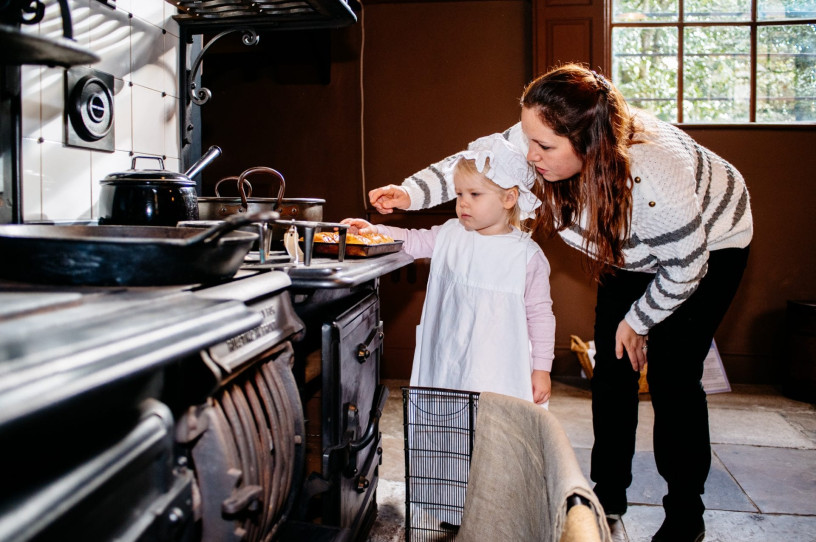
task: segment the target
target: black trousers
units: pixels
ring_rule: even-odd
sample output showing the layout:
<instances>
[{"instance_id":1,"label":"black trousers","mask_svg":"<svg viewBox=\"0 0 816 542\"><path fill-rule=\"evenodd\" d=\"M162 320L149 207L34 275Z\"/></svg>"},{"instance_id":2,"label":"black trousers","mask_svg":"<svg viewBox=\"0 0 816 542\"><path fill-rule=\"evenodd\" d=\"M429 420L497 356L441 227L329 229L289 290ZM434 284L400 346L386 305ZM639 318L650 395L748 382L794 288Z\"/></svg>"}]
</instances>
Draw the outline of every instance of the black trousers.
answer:
<instances>
[{"instance_id":1,"label":"black trousers","mask_svg":"<svg viewBox=\"0 0 816 542\"><path fill-rule=\"evenodd\" d=\"M711 251L707 272L697 289L672 315L652 328L648 334L647 376L654 413L654 453L658 471L668 484L668 493L663 500L665 514L703 514L704 506L701 497L711 464L711 452L706 395L701 384L704 363L716 330L735 295L746 265L749 248ZM591 478L596 484L595 491L607 514L623 514L627 507L626 490L632 482L632 461L634 454L638 412L638 372L634 371L626 354L619 361L615 356L615 333L620 322L634 301L642 295L654 274L619 271L604 277L598 289L595 328L596 356L591 384L594 439L591 460Z\"/></svg>"}]
</instances>

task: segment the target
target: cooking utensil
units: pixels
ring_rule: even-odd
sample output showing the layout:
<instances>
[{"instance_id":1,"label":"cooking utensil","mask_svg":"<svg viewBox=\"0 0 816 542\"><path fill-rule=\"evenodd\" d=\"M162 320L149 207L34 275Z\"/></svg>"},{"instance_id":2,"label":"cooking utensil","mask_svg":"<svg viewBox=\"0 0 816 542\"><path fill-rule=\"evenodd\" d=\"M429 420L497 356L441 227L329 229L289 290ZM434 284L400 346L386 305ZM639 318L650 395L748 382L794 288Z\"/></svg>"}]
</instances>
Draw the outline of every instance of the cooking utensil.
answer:
<instances>
[{"instance_id":1,"label":"cooking utensil","mask_svg":"<svg viewBox=\"0 0 816 542\"><path fill-rule=\"evenodd\" d=\"M295 239L299 239L297 227L303 230L302 262L308 267L311 263L314 246L318 244L314 242L315 230L321 228L337 230L339 234L338 250L334 253L338 256L338 261L344 261L347 231L350 226L346 224L327 222L304 221L288 220L277 220L273 222L287 231L294 228L293 234ZM286 249L293 263L300 264L299 251L299 247L295 246L287 246Z\"/></svg>"},{"instance_id":2,"label":"cooking utensil","mask_svg":"<svg viewBox=\"0 0 816 542\"><path fill-rule=\"evenodd\" d=\"M221 155L222 151L220 147L214 145L209 147L206 153L199 158L185 173L188 178L192 179L215 159Z\"/></svg>"},{"instance_id":3,"label":"cooking utensil","mask_svg":"<svg viewBox=\"0 0 816 542\"><path fill-rule=\"evenodd\" d=\"M232 277L243 262L246 255L257 238L257 234L234 230L248 223L274 220L279 215L271 212L252 215L240 215L228 218L210 229L145 226L60 226L38 225L0 225L0 251L3 255L3 263L0 267L0 277L16 281L52 284L112 286L153 286L217 282Z\"/></svg>"},{"instance_id":4,"label":"cooking utensil","mask_svg":"<svg viewBox=\"0 0 816 542\"><path fill-rule=\"evenodd\" d=\"M186 220L197 220L199 216L196 188L196 183L191 179L222 153L218 146L213 146L183 174L165 170L163 158L151 156L134 156L129 171L108 174L100 183L99 212L99 223L103 225L130 225L175 226L178 222ZM158 160L160 169L136 169L137 159Z\"/></svg>"},{"instance_id":5,"label":"cooking utensil","mask_svg":"<svg viewBox=\"0 0 816 542\"><path fill-rule=\"evenodd\" d=\"M282 220L289 220L322 221L325 199L313 198L285 198L285 181L283 175L278 171L268 167L258 166L246 170L238 176L227 177L218 181L215 186L216 197L198 197L199 216L203 220L219 220L236 213L251 213L272 210L279 212ZM262 173L278 179L279 187L277 197L273 198L252 197L253 186L247 177ZM221 184L235 182L239 196L227 197L221 196L220 191ZM281 245L286 227L277 224L272 226L271 241Z\"/></svg>"}]
</instances>

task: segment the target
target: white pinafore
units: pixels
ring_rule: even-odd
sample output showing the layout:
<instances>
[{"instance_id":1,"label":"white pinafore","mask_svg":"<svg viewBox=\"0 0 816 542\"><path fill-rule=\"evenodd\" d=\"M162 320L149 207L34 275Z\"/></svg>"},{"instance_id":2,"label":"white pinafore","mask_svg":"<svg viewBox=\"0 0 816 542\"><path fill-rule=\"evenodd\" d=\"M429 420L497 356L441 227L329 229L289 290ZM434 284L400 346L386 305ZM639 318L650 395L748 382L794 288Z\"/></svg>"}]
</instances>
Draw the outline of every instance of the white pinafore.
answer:
<instances>
[{"instance_id":1,"label":"white pinafore","mask_svg":"<svg viewBox=\"0 0 816 542\"><path fill-rule=\"evenodd\" d=\"M417 329L417 341L411 377L411 386L437 387L479 392L490 391L532 401L531 359L524 299L526 272L530 238L516 229L507 235L486 236L466 229L454 218L442 226L436 239L431 264L429 281L420 324Z\"/></svg>"}]
</instances>

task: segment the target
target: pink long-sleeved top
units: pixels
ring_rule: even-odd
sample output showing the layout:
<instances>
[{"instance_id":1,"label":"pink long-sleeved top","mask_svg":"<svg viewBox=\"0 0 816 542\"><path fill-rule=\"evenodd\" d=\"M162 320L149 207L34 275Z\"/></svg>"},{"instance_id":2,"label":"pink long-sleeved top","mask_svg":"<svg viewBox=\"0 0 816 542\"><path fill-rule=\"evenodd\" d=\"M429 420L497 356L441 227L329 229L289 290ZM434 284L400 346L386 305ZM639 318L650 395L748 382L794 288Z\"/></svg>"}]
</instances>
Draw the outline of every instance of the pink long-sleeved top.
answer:
<instances>
[{"instance_id":1,"label":"pink long-sleeved top","mask_svg":"<svg viewBox=\"0 0 816 542\"><path fill-rule=\"evenodd\" d=\"M528 335L531 343L531 364L533 370L551 371L554 357L555 329L555 318L553 313L549 279L550 265L542 250L536 250L528 256L524 299L527 318ZM415 259L432 257L437 234L441 226L434 226L430 229L406 229L383 225L376 226L379 233L388 235L395 239L404 241L403 249Z\"/></svg>"}]
</instances>

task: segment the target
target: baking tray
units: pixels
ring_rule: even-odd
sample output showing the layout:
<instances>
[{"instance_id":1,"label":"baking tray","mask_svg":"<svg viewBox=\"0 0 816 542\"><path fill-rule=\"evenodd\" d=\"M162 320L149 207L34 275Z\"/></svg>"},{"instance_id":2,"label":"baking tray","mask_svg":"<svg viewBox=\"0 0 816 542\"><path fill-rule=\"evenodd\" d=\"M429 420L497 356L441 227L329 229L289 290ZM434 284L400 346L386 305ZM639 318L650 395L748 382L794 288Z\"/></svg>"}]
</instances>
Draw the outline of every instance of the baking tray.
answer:
<instances>
[{"instance_id":1,"label":"baking tray","mask_svg":"<svg viewBox=\"0 0 816 542\"><path fill-rule=\"evenodd\" d=\"M381 243L368 245L358 244L346 244L345 253L345 257L358 257L363 258L401 251L404 240L400 240L389 243ZM337 243L330 243L314 242L312 251L316 254L337 256L339 251Z\"/></svg>"}]
</instances>

